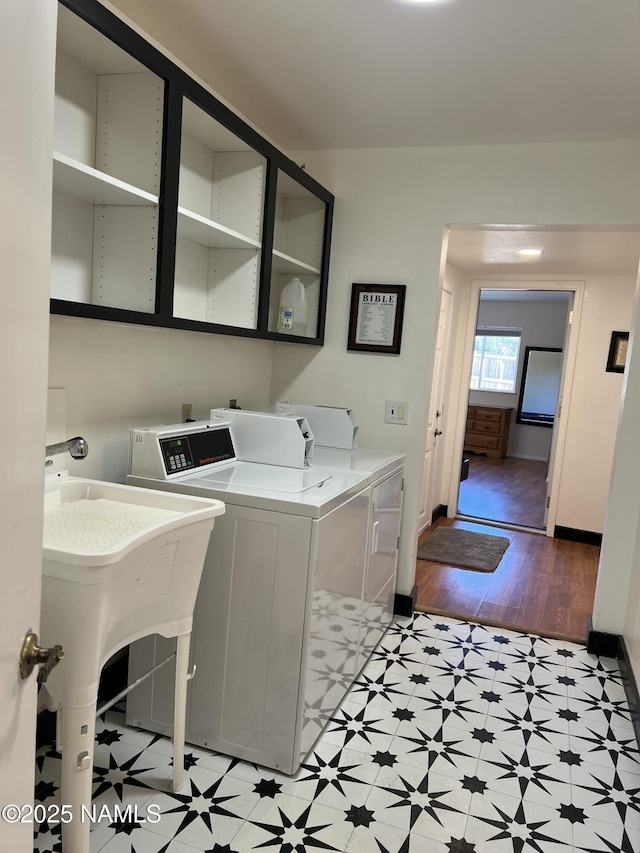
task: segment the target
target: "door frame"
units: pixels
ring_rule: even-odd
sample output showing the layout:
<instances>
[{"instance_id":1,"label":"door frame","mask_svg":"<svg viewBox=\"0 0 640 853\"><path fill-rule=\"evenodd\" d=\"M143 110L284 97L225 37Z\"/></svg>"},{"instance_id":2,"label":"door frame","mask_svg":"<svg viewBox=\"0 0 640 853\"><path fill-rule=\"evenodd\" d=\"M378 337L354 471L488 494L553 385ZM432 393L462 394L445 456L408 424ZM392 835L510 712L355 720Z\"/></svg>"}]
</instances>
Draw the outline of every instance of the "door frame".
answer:
<instances>
[{"instance_id":1,"label":"door frame","mask_svg":"<svg viewBox=\"0 0 640 853\"><path fill-rule=\"evenodd\" d=\"M459 495L459 461L463 456L465 427L475 334L480 298L480 291L484 289L572 291L574 295L571 319L568 319L562 377L558 401L559 416L554 425L555 452L549 475L550 487L548 494L548 509L545 534L553 538L557 515L561 474L563 462L569 412L577 352L577 346L584 298L585 282L580 280L543 280L497 279L489 278L474 278L471 282L468 300L467 322L464 337L464 349L457 383L458 389L455 423L450 425L454 438L449 479L448 502L448 518L456 517Z\"/></svg>"}]
</instances>

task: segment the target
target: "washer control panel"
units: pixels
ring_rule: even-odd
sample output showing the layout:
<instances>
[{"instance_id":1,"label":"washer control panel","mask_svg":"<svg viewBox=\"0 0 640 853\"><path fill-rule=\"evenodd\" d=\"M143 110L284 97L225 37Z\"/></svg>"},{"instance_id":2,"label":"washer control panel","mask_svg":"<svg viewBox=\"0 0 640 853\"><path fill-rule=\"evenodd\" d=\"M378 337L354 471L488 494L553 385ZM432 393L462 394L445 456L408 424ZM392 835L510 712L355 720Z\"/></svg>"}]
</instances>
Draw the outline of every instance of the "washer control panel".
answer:
<instances>
[{"instance_id":1,"label":"washer control panel","mask_svg":"<svg viewBox=\"0 0 640 853\"><path fill-rule=\"evenodd\" d=\"M235 451L231 437L229 427L225 428L192 432L160 439L159 442L166 474L169 475L197 470L197 469L214 463L227 461L235 458Z\"/></svg>"}]
</instances>

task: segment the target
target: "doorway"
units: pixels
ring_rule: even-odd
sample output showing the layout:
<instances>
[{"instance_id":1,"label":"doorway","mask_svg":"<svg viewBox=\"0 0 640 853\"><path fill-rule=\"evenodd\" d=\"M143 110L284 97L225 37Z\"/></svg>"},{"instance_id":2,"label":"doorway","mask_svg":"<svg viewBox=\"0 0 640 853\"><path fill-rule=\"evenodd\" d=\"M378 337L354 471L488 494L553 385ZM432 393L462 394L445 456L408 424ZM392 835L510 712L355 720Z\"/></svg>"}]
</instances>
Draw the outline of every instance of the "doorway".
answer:
<instances>
[{"instance_id":1,"label":"doorway","mask_svg":"<svg viewBox=\"0 0 640 853\"><path fill-rule=\"evenodd\" d=\"M640 251L640 231L604 229L478 226L454 226L447 233L443 279L452 291L454 303L451 343L441 362L449 387L444 399L447 421L439 440L446 448L440 507L431 502L424 508L425 527L419 526L420 543L441 525L459 526L510 537L506 559L492 576L453 567L437 566L416 562L417 609L538 632L585 639L584 613L591 613L599 553L598 546L556 537L568 534L601 533L604 522L622 384L614 386L605 368L612 329L630 326ZM470 393L470 377L481 290L524 291L570 291L574 293L573 321L563 347L563 377L558 405L561 414L553 428L529 425L529 433L551 436L550 447L542 453L515 451L521 455L540 455L544 476L546 523L534 518L530 509L524 523L483 519L474 509L474 519L458 516L459 496L466 481L460 478ZM518 257L518 249L529 243L543 247L542 259L532 266ZM532 497L533 474L528 472L524 491ZM513 394L510 409L519 409L519 395ZM538 461L514 458L517 466ZM475 455L476 471L486 458ZM569 585L564 589L561 575L569 577ZM539 605L537 615L530 609L534 602Z\"/></svg>"},{"instance_id":2,"label":"doorway","mask_svg":"<svg viewBox=\"0 0 640 853\"><path fill-rule=\"evenodd\" d=\"M466 411L464 412L465 430L457 509L458 516L543 531L546 527L553 436L573 292L569 290L500 289L480 288L475 327L472 331L473 355Z\"/></svg>"}]
</instances>

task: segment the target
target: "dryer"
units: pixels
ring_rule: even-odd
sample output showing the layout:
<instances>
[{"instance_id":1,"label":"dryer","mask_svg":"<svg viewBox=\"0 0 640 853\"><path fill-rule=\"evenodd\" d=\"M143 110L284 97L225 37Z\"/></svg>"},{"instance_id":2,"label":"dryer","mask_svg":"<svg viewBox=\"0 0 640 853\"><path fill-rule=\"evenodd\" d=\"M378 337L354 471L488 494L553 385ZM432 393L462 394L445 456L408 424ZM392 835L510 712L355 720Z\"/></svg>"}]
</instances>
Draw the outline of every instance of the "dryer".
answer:
<instances>
[{"instance_id":1,"label":"dryer","mask_svg":"<svg viewBox=\"0 0 640 853\"><path fill-rule=\"evenodd\" d=\"M392 619L394 609L398 552L404 488L404 454L360 448L349 450L315 445L314 460L320 468L365 473L369 478L370 499L369 504L367 542L362 594L360 637L358 647L357 670L361 669L381 638Z\"/></svg>"},{"instance_id":2,"label":"dryer","mask_svg":"<svg viewBox=\"0 0 640 853\"><path fill-rule=\"evenodd\" d=\"M363 583L361 634L359 645L359 666L363 665L389 624L393 611L404 480L404 467L405 457L402 453L359 448L359 425L354 411L350 408L295 403L291 401L281 401L276 404L276 413L294 418L304 417L314 436L314 462L321 467L365 472L370 476L371 494L368 529L367 553Z\"/></svg>"},{"instance_id":3,"label":"dryer","mask_svg":"<svg viewBox=\"0 0 640 853\"><path fill-rule=\"evenodd\" d=\"M221 499L226 508L210 541L194 615L192 646L196 675L189 688L186 741L288 773L294 773L359 672L366 655L361 649L363 607L362 598L370 517L371 473L310 464L313 437L305 420L260 413L247 413L230 424L219 414L211 421L132 430L129 484ZM170 664L152 676L127 698L127 723L165 734L171 734ZM171 653L170 642L156 636L132 645L130 652L130 676L133 680ZM272 436L279 465L268 465L265 436ZM285 447L290 446L292 466L283 465ZM240 436L241 453L237 449L233 432ZM276 441L277 433L288 433L285 441Z\"/></svg>"}]
</instances>

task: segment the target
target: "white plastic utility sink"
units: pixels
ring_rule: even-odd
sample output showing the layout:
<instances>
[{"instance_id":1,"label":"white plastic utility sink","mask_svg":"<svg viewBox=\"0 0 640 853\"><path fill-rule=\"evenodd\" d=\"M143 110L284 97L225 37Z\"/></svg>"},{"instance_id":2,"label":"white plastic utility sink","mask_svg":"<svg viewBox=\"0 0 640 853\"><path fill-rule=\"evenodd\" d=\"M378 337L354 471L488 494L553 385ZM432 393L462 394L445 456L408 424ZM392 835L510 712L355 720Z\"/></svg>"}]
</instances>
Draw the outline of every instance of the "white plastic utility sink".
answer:
<instances>
[{"instance_id":1,"label":"white plastic utility sink","mask_svg":"<svg viewBox=\"0 0 640 853\"><path fill-rule=\"evenodd\" d=\"M55 479L47 482L45 488L43 550L46 575L57 570L49 562L94 567L116 563L137 548L156 537L198 522L210 520L224 511L224 505L219 501L202 499L93 480L72 478L62 475L54 475Z\"/></svg>"},{"instance_id":2,"label":"white plastic utility sink","mask_svg":"<svg viewBox=\"0 0 640 853\"><path fill-rule=\"evenodd\" d=\"M45 477L41 637L43 645L62 644L65 657L48 677L49 707L58 711L58 748L62 750L62 802L71 805L74 815L90 804L98 683L103 665L115 652L137 639L153 634L177 638L175 689L174 790L181 788L183 775L184 725L190 635L197 592L214 519L226 509L222 501L70 477L65 473ZM75 820L63 826L64 853L89 853L89 823Z\"/></svg>"}]
</instances>

